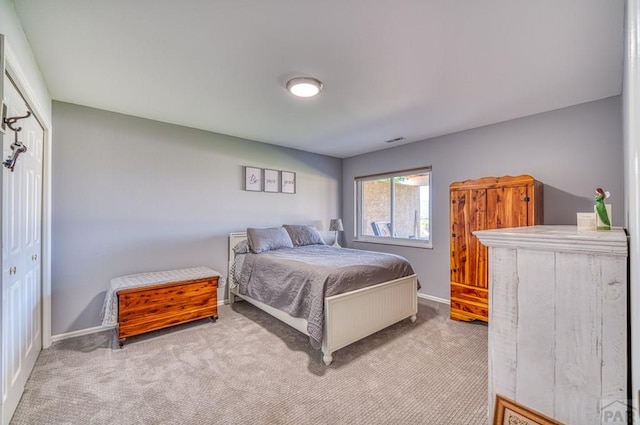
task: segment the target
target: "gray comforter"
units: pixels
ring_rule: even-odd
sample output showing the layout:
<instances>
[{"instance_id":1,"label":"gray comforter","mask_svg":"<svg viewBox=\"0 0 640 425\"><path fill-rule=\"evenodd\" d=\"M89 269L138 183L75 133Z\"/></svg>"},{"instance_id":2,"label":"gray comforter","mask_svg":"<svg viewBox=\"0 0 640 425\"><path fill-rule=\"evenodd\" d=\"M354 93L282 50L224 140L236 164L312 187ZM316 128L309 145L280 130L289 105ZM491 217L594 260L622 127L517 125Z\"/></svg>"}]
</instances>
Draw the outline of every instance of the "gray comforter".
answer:
<instances>
[{"instance_id":1,"label":"gray comforter","mask_svg":"<svg viewBox=\"0 0 640 425\"><path fill-rule=\"evenodd\" d=\"M255 254L246 254L240 274L239 285L239 292L283 311L292 316L305 318L308 322L307 328L312 346L318 349L321 345L323 332L324 308L324 298L331 296L414 274L412 267L403 257L391 254L318 245L310 245L291 248L286 248Z\"/></svg>"}]
</instances>

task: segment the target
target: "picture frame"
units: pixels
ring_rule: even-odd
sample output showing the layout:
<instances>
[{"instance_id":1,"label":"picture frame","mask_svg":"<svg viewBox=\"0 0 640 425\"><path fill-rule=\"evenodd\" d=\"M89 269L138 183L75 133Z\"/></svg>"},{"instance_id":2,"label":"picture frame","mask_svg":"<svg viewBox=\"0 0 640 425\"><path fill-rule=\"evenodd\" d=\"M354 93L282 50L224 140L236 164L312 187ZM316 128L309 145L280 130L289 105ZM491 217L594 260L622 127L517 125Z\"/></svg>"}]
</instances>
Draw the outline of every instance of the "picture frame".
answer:
<instances>
[{"instance_id":1,"label":"picture frame","mask_svg":"<svg viewBox=\"0 0 640 425\"><path fill-rule=\"evenodd\" d=\"M247 191L252 191L259 192L263 190L262 181L263 181L262 176L262 169L260 168L245 166L245 184L244 189Z\"/></svg>"},{"instance_id":2,"label":"picture frame","mask_svg":"<svg viewBox=\"0 0 640 425\"><path fill-rule=\"evenodd\" d=\"M562 423L546 416L546 415L521 405L516 402L498 394L496 394L496 400L495 404L493 425L509 425L515 423L519 425L563 425Z\"/></svg>"},{"instance_id":3,"label":"picture frame","mask_svg":"<svg viewBox=\"0 0 640 425\"><path fill-rule=\"evenodd\" d=\"M280 191L280 172L277 170L268 169L264 169L264 192L272 192L276 193Z\"/></svg>"},{"instance_id":4,"label":"picture frame","mask_svg":"<svg viewBox=\"0 0 640 425\"><path fill-rule=\"evenodd\" d=\"M583 213L579 212L576 213L577 217L577 229L580 233L580 231L597 231L597 224L596 213Z\"/></svg>"},{"instance_id":5,"label":"picture frame","mask_svg":"<svg viewBox=\"0 0 640 425\"><path fill-rule=\"evenodd\" d=\"M281 174L281 193L296 194L296 172L282 171Z\"/></svg>"}]
</instances>

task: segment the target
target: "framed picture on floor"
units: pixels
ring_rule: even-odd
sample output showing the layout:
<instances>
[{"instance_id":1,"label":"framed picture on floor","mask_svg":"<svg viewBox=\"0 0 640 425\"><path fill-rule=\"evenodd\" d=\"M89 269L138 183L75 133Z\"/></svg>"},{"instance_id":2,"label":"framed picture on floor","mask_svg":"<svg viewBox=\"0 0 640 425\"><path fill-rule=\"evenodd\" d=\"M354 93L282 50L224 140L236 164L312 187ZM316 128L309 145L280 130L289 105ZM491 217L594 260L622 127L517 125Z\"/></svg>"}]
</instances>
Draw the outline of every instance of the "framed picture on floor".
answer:
<instances>
[{"instance_id":1,"label":"framed picture on floor","mask_svg":"<svg viewBox=\"0 0 640 425\"><path fill-rule=\"evenodd\" d=\"M278 170L264 169L264 192L280 192L280 173Z\"/></svg>"},{"instance_id":2,"label":"framed picture on floor","mask_svg":"<svg viewBox=\"0 0 640 425\"><path fill-rule=\"evenodd\" d=\"M510 425L514 424L523 425L563 425L562 423L557 421L531 409L525 407L512 400L497 394L496 397L493 425Z\"/></svg>"},{"instance_id":3,"label":"framed picture on floor","mask_svg":"<svg viewBox=\"0 0 640 425\"><path fill-rule=\"evenodd\" d=\"M245 191L262 191L262 168L248 167L248 165L245 169Z\"/></svg>"},{"instance_id":4,"label":"framed picture on floor","mask_svg":"<svg viewBox=\"0 0 640 425\"><path fill-rule=\"evenodd\" d=\"M281 171L281 192L283 193L296 194L296 172Z\"/></svg>"}]
</instances>

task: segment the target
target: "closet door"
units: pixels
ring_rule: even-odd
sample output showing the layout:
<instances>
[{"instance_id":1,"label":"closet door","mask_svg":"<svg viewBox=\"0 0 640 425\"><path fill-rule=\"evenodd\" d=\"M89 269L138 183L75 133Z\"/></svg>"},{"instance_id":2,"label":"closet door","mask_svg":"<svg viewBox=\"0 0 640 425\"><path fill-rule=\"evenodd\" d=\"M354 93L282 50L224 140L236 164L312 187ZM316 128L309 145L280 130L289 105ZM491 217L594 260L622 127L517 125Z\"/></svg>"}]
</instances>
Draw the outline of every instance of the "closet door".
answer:
<instances>
[{"instance_id":1,"label":"closet door","mask_svg":"<svg viewBox=\"0 0 640 425\"><path fill-rule=\"evenodd\" d=\"M19 156L13 171L3 166L2 217L2 424L8 423L20 399L26 382L34 366L42 347L41 314L42 303L41 288L41 223L43 130L35 118L32 116L17 122L14 126L23 128L18 134L18 139L27 147L27 151ZM4 86L8 117L24 116L29 109L12 81L5 75ZM14 132L8 127L3 139L3 160L12 154L11 145L15 139Z\"/></svg>"}]
</instances>

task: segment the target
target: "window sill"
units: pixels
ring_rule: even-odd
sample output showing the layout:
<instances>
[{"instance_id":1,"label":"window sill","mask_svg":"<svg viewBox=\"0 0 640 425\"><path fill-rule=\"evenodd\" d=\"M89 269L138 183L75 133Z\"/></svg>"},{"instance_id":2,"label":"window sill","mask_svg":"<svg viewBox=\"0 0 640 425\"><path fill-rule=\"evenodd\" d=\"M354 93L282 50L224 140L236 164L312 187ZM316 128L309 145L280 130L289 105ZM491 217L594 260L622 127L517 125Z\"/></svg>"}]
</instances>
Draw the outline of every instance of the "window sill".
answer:
<instances>
[{"instance_id":1,"label":"window sill","mask_svg":"<svg viewBox=\"0 0 640 425\"><path fill-rule=\"evenodd\" d=\"M378 238L364 237L354 238L352 242L357 243L368 243L384 245L389 245L410 247L414 248L431 249L433 248L431 241L422 241L407 239Z\"/></svg>"}]
</instances>

